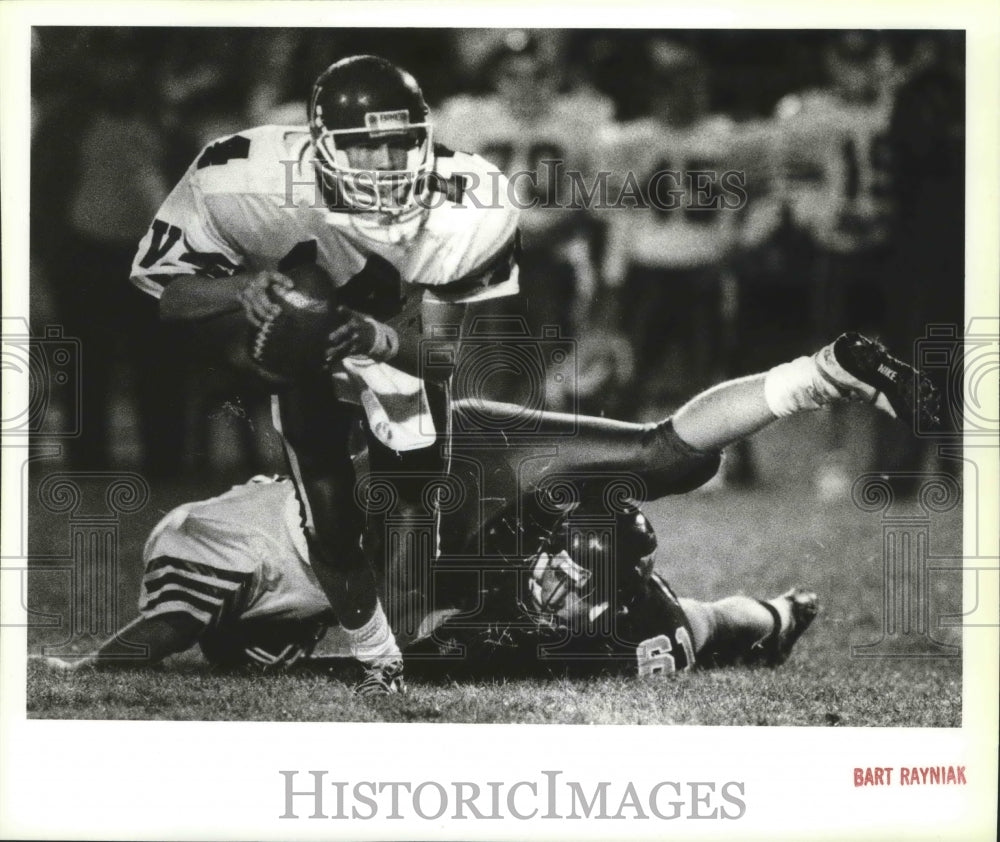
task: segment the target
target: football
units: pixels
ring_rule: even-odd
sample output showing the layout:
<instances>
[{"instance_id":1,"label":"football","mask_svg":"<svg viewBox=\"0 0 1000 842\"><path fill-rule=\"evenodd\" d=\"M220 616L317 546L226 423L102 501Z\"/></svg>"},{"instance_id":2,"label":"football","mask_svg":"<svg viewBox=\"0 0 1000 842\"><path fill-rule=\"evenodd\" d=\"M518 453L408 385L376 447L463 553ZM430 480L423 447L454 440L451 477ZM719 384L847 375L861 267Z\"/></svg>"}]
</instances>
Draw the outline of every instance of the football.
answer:
<instances>
[{"instance_id":1,"label":"football","mask_svg":"<svg viewBox=\"0 0 1000 842\"><path fill-rule=\"evenodd\" d=\"M271 296L281 310L258 327L251 327L248 338L250 356L257 364L272 374L289 379L311 370L315 371L321 367L327 337L332 328L332 314L336 306L333 282L324 270L313 263L283 271L295 283L291 289L272 287Z\"/></svg>"}]
</instances>

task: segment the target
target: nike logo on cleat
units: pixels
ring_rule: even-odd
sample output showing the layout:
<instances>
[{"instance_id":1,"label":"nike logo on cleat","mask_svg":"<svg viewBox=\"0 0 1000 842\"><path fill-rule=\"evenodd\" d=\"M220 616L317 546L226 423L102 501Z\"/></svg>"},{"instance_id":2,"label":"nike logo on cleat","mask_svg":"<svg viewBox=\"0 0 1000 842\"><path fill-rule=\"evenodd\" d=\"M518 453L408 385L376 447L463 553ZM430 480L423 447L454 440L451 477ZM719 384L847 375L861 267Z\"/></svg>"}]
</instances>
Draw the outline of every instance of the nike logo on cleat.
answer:
<instances>
[{"instance_id":1,"label":"nike logo on cleat","mask_svg":"<svg viewBox=\"0 0 1000 842\"><path fill-rule=\"evenodd\" d=\"M897 372L892 368L884 364L880 364L878 367L878 372L892 381L895 382L897 378Z\"/></svg>"}]
</instances>

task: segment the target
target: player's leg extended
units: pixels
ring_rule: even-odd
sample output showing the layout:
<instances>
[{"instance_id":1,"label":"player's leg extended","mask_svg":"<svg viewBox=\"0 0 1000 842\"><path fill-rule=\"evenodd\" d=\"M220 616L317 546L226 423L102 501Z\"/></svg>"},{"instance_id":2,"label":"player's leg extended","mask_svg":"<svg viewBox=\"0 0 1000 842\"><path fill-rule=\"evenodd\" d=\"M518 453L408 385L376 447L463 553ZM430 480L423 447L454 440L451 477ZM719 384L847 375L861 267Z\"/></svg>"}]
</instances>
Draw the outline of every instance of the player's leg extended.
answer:
<instances>
[{"instance_id":1,"label":"player's leg extended","mask_svg":"<svg viewBox=\"0 0 1000 842\"><path fill-rule=\"evenodd\" d=\"M45 665L53 669L66 672L90 668L123 668L132 669L152 666L170 655L182 652L194 646L206 626L187 613L177 612L157 616L136 618L120 629L94 652L72 660L54 657L41 658Z\"/></svg>"},{"instance_id":2,"label":"player's leg extended","mask_svg":"<svg viewBox=\"0 0 1000 842\"><path fill-rule=\"evenodd\" d=\"M935 413L936 396L930 382L905 363L890 356L880 345L855 334L846 334L811 357L801 357L763 373L725 382L698 394L671 417L657 424L640 424L562 413L554 413L480 400L456 402L455 411L459 428L482 427L482 454L466 439L456 445L456 455L495 459L498 452L519 484L519 493L530 493L547 477L556 474L576 475L584 483L587 472L606 475L618 473L638 478L645 485L641 496L647 499L688 491L706 482L718 468L720 449L765 427L781 417L847 400L865 400L908 423L919 413L927 420ZM508 434L506 429L530 431Z\"/></svg>"},{"instance_id":3,"label":"player's leg extended","mask_svg":"<svg viewBox=\"0 0 1000 842\"><path fill-rule=\"evenodd\" d=\"M401 660L401 656L378 598L374 571L361 546L364 516L355 498L355 474L349 451L349 437L357 416L355 408L337 401L327 380L297 383L280 397L277 424L285 439L290 465L300 498L316 576L322 586L341 625L350 638L356 659L368 664L385 665Z\"/></svg>"},{"instance_id":4,"label":"player's leg extended","mask_svg":"<svg viewBox=\"0 0 1000 842\"><path fill-rule=\"evenodd\" d=\"M776 367L767 372L720 384L700 394L679 409L673 417L674 430L681 439L696 449L705 450L722 448L763 428L778 418L844 401L866 401L908 425L918 416L928 423L933 423L937 407L937 396L931 382L904 362L893 357L878 343L856 334L847 333L811 356L804 356Z\"/></svg>"},{"instance_id":5,"label":"player's leg extended","mask_svg":"<svg viewBox=\"0 0 1000 842\"><path fill-rule=\"evenodd\" d=\"M702 452L678 438L669 419L657 424L642 424L588 416L542 411L513 405L478 400L456 402L455 411L464 430L474 423L482 424L482 432L473 439L467 436L456 439L454 450L456 463L475 461L485 466L484 507L495 502L500 509L516 494L531 494L548 480L558 477L600 494L600 486L619 476L642 485L634 496L649 499L690 491L710 479L719 467L719 452ZM518 435L505 433L501 425L514 419L519 427L527 419L531 433Z\"/></svg>"},{"instance_id":6,"label":"player's leg extended","mask_svg":"<svg viewBox=\"0 0 1000 842\"><path fill-rule=\"evenodd\" d=\"M815 593L795 587L775 599L763 601L743 596L732 596L713 602L705 602L684 598L679 600L690 623L698 664L709 667L742 664L780 665L787 659L794 644L818 614L819 604Z\"/></svg>"}]
</instances>

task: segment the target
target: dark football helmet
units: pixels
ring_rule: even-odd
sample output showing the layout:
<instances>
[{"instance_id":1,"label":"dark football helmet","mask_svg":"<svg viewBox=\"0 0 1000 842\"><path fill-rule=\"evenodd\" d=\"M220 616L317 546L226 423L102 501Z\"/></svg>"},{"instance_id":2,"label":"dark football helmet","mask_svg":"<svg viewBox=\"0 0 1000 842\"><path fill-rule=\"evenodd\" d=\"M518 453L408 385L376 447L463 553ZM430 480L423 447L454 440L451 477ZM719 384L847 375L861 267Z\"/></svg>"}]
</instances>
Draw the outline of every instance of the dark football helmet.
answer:
<instances>
[{"instance_id":1,"label":"dark football helmet","mask_svg":"<svg viewBox=\"0 0 1000 842\"><path fill-rule=\"evenodd\" d=\"M558 518L545 518L534 512L521 512L519 516L503 518L487 532L491 552L498 552L520 567L524 574L516 599L525 612L538 621L578 631L592 626L603 616L609 618L629 606L642 592L654 569L657 539L650 521L639 508L629 503L622 504L609 511L599 502L581 502Z\"/></svg>"},{"instance_id":2,"label":"dark football helmet","mask_svg":"<svg viewBox=\"0 0 1000 842\"><path fill-rule=\"evenodd\" d=\"M639 509L632 506L615 513L613 519L595 507L581 506L559 524L547 542L529 562L529 612L538 612L572 628L581 628L591 625L607 612L613 614L631 602L653 570L657 540L649 521Z\"/></svg>"},{"instance_id":3,"label":"dark football helmet","mask_svg":"<svg viewBox=\"0 0 1000 842\"><path fill-rule=\"evenodd\" d=\"M337 209L362 214L379 225L403 224L423 218L428 203L420 201L428 189L429 175L434 165L432 130L428 108L420 88L413 76L386 60L376 56L364 55L345 58L331 65L315 82L309 104L308 118L319 168L326 187L334 194ZM371 150L385 147L390 164L358 166L354 149Z\"/></svg>"},{"instance_id":4,"label":"dark football helmet","mask_svg":"<svg viewBox=\"0 0 1000 842\"><path fill-rule=\"evenodd\" d=\"M560 514L528 494L484 529L485 565L476 602L462 606L459 614L443 624L430 639L421 643L423 655L447 655L438 666L448 674L464 673L488 676L630 674L687 669L694 663L690 628L681 605L663 578L653 571L657 540L649 520L636 506L622 502L608 509L600 499L570 505ZM503 569L493 567L492 559L503 559Z\"/></svg>"}]
</instances>

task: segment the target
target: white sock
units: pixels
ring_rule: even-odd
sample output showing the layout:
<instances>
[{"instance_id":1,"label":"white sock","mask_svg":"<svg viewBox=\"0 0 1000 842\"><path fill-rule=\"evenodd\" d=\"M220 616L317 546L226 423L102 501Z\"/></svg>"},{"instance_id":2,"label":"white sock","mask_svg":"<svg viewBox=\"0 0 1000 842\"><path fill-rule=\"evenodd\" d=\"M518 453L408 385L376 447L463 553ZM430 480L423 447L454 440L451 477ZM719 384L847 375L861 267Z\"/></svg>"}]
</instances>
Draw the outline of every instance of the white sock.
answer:
<instances>
[{"instance_id":1,"label":"white sock","mask_svg":"<svg viewBox=\"0 0 1000 842\"><path fill-rule=\"evenodd\" d=\"M801 411L818 409L835 401L842 400L844 396L835 385L822 376L813 357L804 356L772 368L766 373L764 383L765 398L769 408L778 417L785 417Z\"/></svg>"},{"instance_id":2,"label":"white sock","mask_svg":"<svg viewBox=\"0 0 1000 842\"><path fill-rule=\"evenodd\" d=\"M402 655L391 630L380 602L377 602L374 614L363 626L357 629L343 629L350 642L352 654L356 659L365 663L386 663L401 659Z\"/></svg>"}]
</instances>

